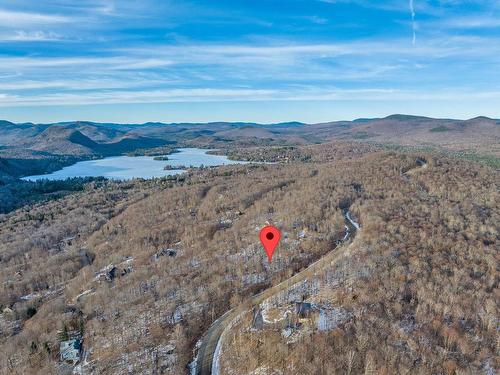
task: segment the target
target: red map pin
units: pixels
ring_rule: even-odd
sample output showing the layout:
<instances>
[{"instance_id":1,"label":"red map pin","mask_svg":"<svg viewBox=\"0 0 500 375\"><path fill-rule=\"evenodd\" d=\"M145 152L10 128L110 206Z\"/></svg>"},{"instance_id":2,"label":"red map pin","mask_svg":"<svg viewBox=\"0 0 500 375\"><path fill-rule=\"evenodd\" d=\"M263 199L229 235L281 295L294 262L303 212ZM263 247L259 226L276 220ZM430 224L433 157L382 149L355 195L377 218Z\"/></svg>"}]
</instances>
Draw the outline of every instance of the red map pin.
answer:
<instances>
[{"instance_id":1,"label":"red map pin","mask_svg":"<svg viewBox=\"0 0 500 375\"><path fill-rule=\"evenodd\" d=\"M267 254L270 263L272 260L273 254L280 240L281 235L279 230L273 226L267 226L262 228L260 232L260 240Z\"/></svg>"}]
</instances>

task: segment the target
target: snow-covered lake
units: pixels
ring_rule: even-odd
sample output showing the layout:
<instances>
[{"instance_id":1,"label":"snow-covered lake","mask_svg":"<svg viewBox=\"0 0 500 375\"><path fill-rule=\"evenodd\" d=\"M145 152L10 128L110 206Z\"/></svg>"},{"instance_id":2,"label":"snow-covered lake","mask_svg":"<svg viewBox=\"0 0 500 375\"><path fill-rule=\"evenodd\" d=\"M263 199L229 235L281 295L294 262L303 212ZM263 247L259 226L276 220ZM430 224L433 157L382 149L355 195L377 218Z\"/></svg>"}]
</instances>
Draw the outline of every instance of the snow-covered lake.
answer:
<instances>
[{"instance_id":1,"label":"snow-covered lake","mask_svg":"<svg viewBox=\"0 0 500 375\"><path fill-rule=\"evenodd\" d=\"M233 164L242 164L246 162L229 160L226 156L206 154L211 150L192 148L181 148L176 152L167 156L169 160L154 160L154 157L148 156L128 157L130 156L117 156L94 160L82 161L49 174L29 176L23 178L23 180L34 181L42 179L53 180L62 180L75 177L104 177L119 180L127 180L135 178L142 178L146 179L171 175L176 175L185 171L181 169L164 170L165 166L177 167L184 166L188 167L211 166L215 166Z\"/></svg>"}]
</instances>

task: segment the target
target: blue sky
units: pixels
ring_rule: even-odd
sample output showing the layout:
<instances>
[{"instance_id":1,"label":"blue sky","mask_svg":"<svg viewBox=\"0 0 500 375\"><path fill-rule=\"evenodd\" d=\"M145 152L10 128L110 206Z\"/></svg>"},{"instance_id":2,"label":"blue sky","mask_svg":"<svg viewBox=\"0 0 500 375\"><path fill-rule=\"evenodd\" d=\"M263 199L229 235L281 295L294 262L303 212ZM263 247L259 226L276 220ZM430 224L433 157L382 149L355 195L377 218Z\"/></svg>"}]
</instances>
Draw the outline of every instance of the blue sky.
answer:
<instances>
[{"instance_id":1,"label":"blue sky","mask_svg":"<svg viewBox=\"0 0 500 375\"><path fill-rule=\"evenodd\" d=\"M267 123L292 120L313 122L383 116L395 113L417 114L438 117L468 118L480 115L500 118L500 0L278 0L228 1L70 0L1 0L0 5L0 118L16 121L48 122L72 120L110 121L131 123L151 121L254 121Z\"/></svg>"}]
</instances>

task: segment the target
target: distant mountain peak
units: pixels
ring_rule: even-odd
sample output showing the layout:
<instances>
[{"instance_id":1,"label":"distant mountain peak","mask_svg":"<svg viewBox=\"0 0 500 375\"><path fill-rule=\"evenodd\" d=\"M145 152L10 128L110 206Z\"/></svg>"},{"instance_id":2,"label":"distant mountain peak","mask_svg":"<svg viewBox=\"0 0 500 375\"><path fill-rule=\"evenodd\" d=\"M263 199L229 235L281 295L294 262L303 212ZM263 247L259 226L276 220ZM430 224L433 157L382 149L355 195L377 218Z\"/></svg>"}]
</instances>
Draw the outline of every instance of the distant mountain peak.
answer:
<instances>
[{"instance_id":1,"label":"distant mountain peak","mask_svg":"<svg viewBox=\"0 0 500 375\"><path fill-rule=\"evenodd\" d=\"M400 121L417 120L421 120L426 119L426 120L430 119L429 117L412 115L400 114L392 114L382 119L385 120L396 120Z\"/></svg>"},{"instance_id":2,"label":"distant mountain peak","mask_svg":"<svg viewBox=\"0 0 500 375\"><path fill-rule=\"evenodd\" d=\"M14 126L15 124L9 121L5 120L0 120L0 126Z\"/></svg>"},{"instance_id":3,"label":"distant mountain peak","mask_svg":"<svg viewBox=\"0 0 500 375\"><path fill-rule=\"evenodd\" d=\"M473 118L472 118L466 121L474 122L481 121L497 121L497 120L484 116L478 116Z\"/></svg>"}]
</instances>

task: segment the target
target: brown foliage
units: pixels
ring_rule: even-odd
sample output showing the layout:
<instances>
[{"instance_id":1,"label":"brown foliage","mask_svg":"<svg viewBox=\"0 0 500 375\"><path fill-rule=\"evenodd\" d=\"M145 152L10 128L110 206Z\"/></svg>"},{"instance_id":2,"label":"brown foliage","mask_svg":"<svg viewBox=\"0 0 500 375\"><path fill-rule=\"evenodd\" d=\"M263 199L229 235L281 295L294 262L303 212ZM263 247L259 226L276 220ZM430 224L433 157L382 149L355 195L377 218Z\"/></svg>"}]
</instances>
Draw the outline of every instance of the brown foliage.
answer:
<instances>
[{"instance_id":1,"label":"brown foliage","mask_svg":"<svg viewBox=\"0 0 500 375\"><path fill-rule=\"evenodd\" d=\"M176 374L184 373L195 343L215 319L248 296L286 278L328 252L344 234L343 208L348 207L363 226L351 247L347 248L343 268L336 264L319 276L318 297L349 310L351 319L332 331L311 331L289 346L277 331L249 332L242 327L231 332L232 351L224 351L226 364L244 373L263 365L293 374L395 373L420 374L467 368L480 369L487 361L494 369L497 340L498 292L498 176L493 170L450 159L433 159L428 155L429 167L410 175L401 174L415 166L415 156L392 153L368 153L359 146L320 145L309 148L312 162L265 165L243 165L193 171L181 181L136 182L75 194L60 200L16 211L3 218L1 229L0 305L13 307L22 331L11 336L3 333L0 339L0 367L6 374L14 368L24 373L55 373L57 355L43 354L44 341L57 348L57 330L80 320L83 324L85 348L91 348L96 374L124 373L130 364L136 372L148 370ZM280 227L284 238L269 266L258 241L258 230L268 222ZM28 305L18 297L34 292L52 291L58 285L64 286L64 295L46 296L30 301L38 310L26 323L18 319ZM112 281L94 281L97 272L110 264L117 266L118 274ZM170 344L176 346L167 368L152 359ZM62 249L51 251L67 236L76 236L75 242ZM154 257L161 249L174 248L177 254ZM82 248L93 259L83 263ZM122 273L130 256L131 271ZM75 299L83 291L90 291L88 295ZM29 355L32 340L38 343ZM19 268L24 276L15 279Z\"/></svg>"}]
</instances>

